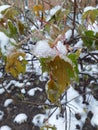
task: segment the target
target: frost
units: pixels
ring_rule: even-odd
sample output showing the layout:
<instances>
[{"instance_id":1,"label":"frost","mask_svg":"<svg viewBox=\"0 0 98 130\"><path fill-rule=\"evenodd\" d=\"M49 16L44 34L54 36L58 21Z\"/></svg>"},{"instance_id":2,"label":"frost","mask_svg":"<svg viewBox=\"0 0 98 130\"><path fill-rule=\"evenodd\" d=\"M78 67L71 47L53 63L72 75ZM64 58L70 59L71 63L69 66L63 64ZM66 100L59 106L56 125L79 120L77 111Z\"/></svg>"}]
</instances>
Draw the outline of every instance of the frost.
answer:
<instances>
[{"instance_id":1,"label":"frost","mask_svg":"<svg viewBox=\"0 0 98 130\"><path fill-rule=\"evenodd\" d=\"M1 126L0 129L1 130L13 130L7 125L3 125L5 126Z\"/></svg>"},{"instance_id":2,"label":"frost","mask_svg":"<svg viewBox=\"0 0 98 130\"><path fill-rule=\"evenodd\" d=\"M4 115L4 112L2 111L0 111L0 121L1 121Z\"/></svg>"},{"instance_id":3,"label":"frost","mask_svg":"<svg viewBox=\"0 0 98 130\"><path fill-rule=\"evenodd\" d=\"M37 87L35 88L30 89L28 92L27 92L29 96L34 96L36 91L38 91L36 90L42 91L42 89Z\"/></svg>"},{"instance_id":4,"label":"frost","mask_svg":"<svg viewBox=\"0 0 98 130\"><path fill-rule=\"evenodd\" d=\"M4 107L6 107L12 103L14 101L11 99L6 99L4 103Z\"/></svg>"},{"instance_id":5,"label":"frost","mask_svg":"<svg viewBox=\"0 0 98 130\"><path fill-rule=\"evenodd\" d=\"M18 123L19 124L23 124L21 123L27 122L27 115L25 113L21 113L19 114L15 117L14 122Z\"/></svg>"}]
</instances>

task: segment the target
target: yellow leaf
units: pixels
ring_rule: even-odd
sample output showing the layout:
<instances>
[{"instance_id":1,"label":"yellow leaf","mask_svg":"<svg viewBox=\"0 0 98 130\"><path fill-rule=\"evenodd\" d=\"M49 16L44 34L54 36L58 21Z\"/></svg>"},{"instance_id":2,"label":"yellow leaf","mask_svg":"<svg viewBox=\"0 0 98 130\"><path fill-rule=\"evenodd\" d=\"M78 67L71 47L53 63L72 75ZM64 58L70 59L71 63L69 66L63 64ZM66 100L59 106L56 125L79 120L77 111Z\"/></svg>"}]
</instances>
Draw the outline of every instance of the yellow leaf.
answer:
<instances>
[{"instance_id":1,"label":"yellow leaf","mask_svg":"<svg viewBox=\"0 0 98 130\"><path fill-rule=\"evenodd\" d=\"M37 5L33 6L33 9L36 15L36 16L40 16L40 13L39 15L40 11L43 11L43 6L40 4Z\"/></svg>"},{"instance_id":2,"label":"yellow leaf","mask_svg":"<svg viewBox=\"0 0 98 130\"><path fill-rule=\"evenodd\" d=\"M47 95L49 100L50 98L51 102L56 103L59 97L60 97L59 90L57 85L53 80L49 80L47 83Z\"/></svg>"},{"instance_id":3,"label":"yellow leaf","mask_svg":"<svg viewBox=\"0 0 98 130\"><path fill-rule=\"evenodd\" d=\"M48 63L48 64L50 75L50 79L47 83L47 93L48 97L51 101L51 102L55 103L59 101L58 100L63 92L68 89L70 83L72 78L74 78L74 70L72 65L69 61L71 60L68 61L68 59L64 59L59 56L57 56L52 60Z\"/></svg>"},{"instance_id":4,"label":"yellow leaf","mask_svg":"<svg viewBox=\"0 0 98 130\"><path fill-rule=\"evenodd\" d=\"M10 73L13 77L17 77L19 75L17 74L24 73L26 68L26 64L23 60L23 63L22 60L19 59L19 56L22 56L24 58L25 57L25 53L21 52L13 52L12 54L7 57L7 60L5 69L7 73Z\"/></svg>"},{"instance_id":5,"label":"yellow leaf","mask_svg":"<svg viewBox=\"0 0 98 130\"><path fill-rule=\"evenodd\" d=\"M65 60L58 56L57 55L53 61L50 61L49 66L50 71L52 76L52 79L58 84L59 88L58 88L60 92L60 93L65 92L63 91L67 89L69 84L70 84L71 78L74 77L74 72L73 67L69 61L65 61Z\"/></svg>"}]
</instances>

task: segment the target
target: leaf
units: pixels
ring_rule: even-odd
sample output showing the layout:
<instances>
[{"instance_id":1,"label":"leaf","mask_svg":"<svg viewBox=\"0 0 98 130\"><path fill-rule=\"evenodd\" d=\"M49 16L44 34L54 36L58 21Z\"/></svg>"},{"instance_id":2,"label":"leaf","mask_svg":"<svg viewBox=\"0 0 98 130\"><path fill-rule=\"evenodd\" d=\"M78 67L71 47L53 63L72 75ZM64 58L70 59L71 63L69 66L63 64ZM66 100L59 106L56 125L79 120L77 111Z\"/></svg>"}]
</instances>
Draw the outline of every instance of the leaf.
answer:
<instances>
[{"instance_id":1,"label":"leaf","mask_svg":"<svg viewBox=\"0 0 98 130\"><path fill-rule=\"evenodd\" d=\"M50 99L52 103L57 103L58 100L60 96L59 87L56 82L51 79L51 80L48 81L46 87L47 85L47 93L48 99Z\"/></svg>"},{"instance_id":2,"label":"leaf","mask_svg":"<svg viewBox=\"0 0 98 130\"><path fill-rule=\"evenodd\" d=\"M16 35L17 33L17 29L13 23L11 23L13 22L9 20L8 22L9 32L10 30L9 34L10 32L10 37L12 37Z\"/></svg>"},{"instance_id":3,"label":"leaf","mask_svg":"<svg viewBox=\"0 0 98 130\"><path fill-rule=\"evenodd\" d=\"M15 18L19 13L19 11L13 7L10 7L5 10L1 12L6 19L14 20Z\"/></svg>"},{"instance_id":4,"label":"leaf","mask_svg":"<svg viewBox=\"0 0 98 130\"><path fill-rule=\"evenodd\" d=\"M25 34L25 30L26 28L24 24L19 20L17 22L18 30L21 35Z\"/></svg>"},{"instance_id":5,"label":"leaf","mask_svg":"<svg viewBox=\"0 0 98 130\"><path fill-rule=\"evenodd\" d=\"M45 10L43 9L43 5L39 4L34 6L33 5L33 10L35 13L35 15L39 17L40 15L40 11L41 11Z\"/></svg>"},{"instance_id":6,"label":"leaf","mask_svg":"<svg viewBox=\"0 0 98 130\"><path fill-rule=\"evenodd\" d=\"M48 64L52 58L50 57L46 57L48 58L40 58L39 60L41 64L42 70L42 72L47 72L45 71L49 72L49 68Z\"/></svg>"},{"instance_id":7,"label":"leaf","mask_svg":"<svg viewBox=\"0 0 98 130\"><path fill-rule=\"evenodd\" d=\"M50 28L51 28L50 31L50 35L52 39L56 39L57 37L61 32L60 28L57 26L53 24L52 24Z\"/></svg>"},{"instance_id":8,"label":"leaf","mask_svg":"<svg viewBox=\"0 0 98 130\"><path fill-rule=\"evenodd\" d=\"M24 73L26 69L26 65L27 63L24 58L25 58L25 53L21 52L15 52L13 53L7 57L6 65L5 69L7 73L9 73L14 77L16 78L16 76L17 78L20 73ZM19 56L22 56L23 58L23 60L19 60Z\"/></svg>"},{"instance_id":9,"label":"leaf","mask_svg":"<svg viewBox=\"0 0 98 130\"><path fill-rule=\"evenodd\" d=\"M92 23L96 22L94 21L97 20L98 14L98 10L96 9L92 9L94 10L89 10L84 13L82 17L83 20L88 18Z\"/></svg>"},{"instance_id":10,"label":"leaf","mask_svg":"<svg viewBox=\"0 0 98 130\"><path fill-rule=\"evenodd\" d=\"M91 30L87 30L89 31L85 31L83 35L82 39L87 47L92 48L92 46L95 40L94 32Z\"/></svg>"},{"instance_id":11,"label":"leaf","mask_svg":"<svg viewBox=\"0 0 98 130\"><path fill-rule=\"evenodd\" d=\"M79 81L78 72L79 74L78 65L78 59L80 54L79 49L76 53L72 53L68 55L68 58L72 61L74 69L74 71L77 83Z\"/></svg>"},{"instance_id":12,"label":"leaf","mask_svg":"<svg viewBox=\"0 0 98 130\"><path fill-rule=\"evenodd\" d=\"M48 87L47 92L48 97L52 102L56 102L59 98L62 93L67 89L71 81L75 76L74 74L74 70L72 64L68 61L67 57L66 59L59 57L61 56L57 56L52 60L50 60L50 62L48 64L50 75L50 79L47 84Z\"/></svg>"}]
</instances>

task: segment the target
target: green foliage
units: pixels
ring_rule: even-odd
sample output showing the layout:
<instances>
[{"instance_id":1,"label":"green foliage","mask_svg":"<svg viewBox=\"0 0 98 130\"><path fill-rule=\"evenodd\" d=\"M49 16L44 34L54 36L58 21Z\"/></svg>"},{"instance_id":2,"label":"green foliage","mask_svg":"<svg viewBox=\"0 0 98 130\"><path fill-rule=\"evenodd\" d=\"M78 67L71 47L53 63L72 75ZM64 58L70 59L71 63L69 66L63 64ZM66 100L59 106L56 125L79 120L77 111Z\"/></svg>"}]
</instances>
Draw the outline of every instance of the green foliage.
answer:
<instances>
[{"instance_id":1,"label":"green foliage","mask_svg":"<svg viewBox=\"0 0 98 130\"><path fill-rule=\"evenodd\" d=\"M17 33L17 28L15 26L12 22L12 21L9 20L8 23L9 35L10 37L14 37Z\"/></svg>"},{"instance_id":2,"label":"green foliage","mask_svg":"<svg viewBox=\"0 0 98 130\"><path fill-rule=\"evenodd\" d=\"M86 30L88 31L85 31L82 37L82 39L85 45L90 49L96 48L97 50L98 46L98 33L95 34L94 31L90 30Z\"/></svg>"}]
</instances>

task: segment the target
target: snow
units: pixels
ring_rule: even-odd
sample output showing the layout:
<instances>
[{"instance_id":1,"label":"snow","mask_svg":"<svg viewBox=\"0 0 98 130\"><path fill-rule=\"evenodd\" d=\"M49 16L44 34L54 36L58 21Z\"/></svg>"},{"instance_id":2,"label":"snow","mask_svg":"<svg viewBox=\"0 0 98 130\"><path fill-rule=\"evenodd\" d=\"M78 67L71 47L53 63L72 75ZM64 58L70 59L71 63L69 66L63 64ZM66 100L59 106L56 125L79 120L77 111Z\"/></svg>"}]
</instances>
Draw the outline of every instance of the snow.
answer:
<instances>
[{"instance_id":1,"label":"snow","mask_svg":"<svg viewBox=\"0 0 98 130\"><path fill-rule=\"evenodd\" d=\"M67 118L67 130L69 130L69 126L70 128L70 130L76 130L76 125L78 124L80 126L80 130L82 130L82 127L84 123L87 116L87 113L90 111L92 111L94 114L93 118L91 120L92 125L98 125L98 101L97 101L92 97L89 102L89 103L88 107L87 105L82 103L83 99L83 98L72 86L68 89L67 94L67 102L66 106ZM65 129L65 125L66 121L65 117L58 116L60 115L60 108L51 108L53 109L46 110L46 114L39 114L34 117L32 121L32 122L34 125L42 127L43 126L47 124L53 126L55 125L57 129L57 130L61 130ZM81 117L80 120L78 120L75 118L75 114L76 114L79 113ZM66 101L66 96L64 96L61 102L61 104L64 104ZM88 99L90 95L88 94L86 94L86 95ZM91 90L89 89L86 91L90 92ZM43 122L46 120L47 120L47 122ZM52 115L50 114L53 113ZM50 117L48 116L51 115Z\"/></svg>"},{"instance_id":2,"label":"snow","mask_svg":"<svg viewBox=\"0 0 98 130\"><path fill-rule=\"evenodd\" d=\"M16 43L14 39L10 38L2 32L0 32L0 45L1 51L3 55L8 55L12 52L11 51L15 49L15 46L11 44L14 43L15 44Z\"/></svg>"},{"instance_id":3,"label":"snow","mask_svg":"<svg viewBox=\"0 0 98 130\"><path fill-rule=\"evenodd\" d=\"M26 114L25 113L21 113L17 115L14 120L15 123L21 124L25 122L27 122L27 118L28 118Z\"/></svg>"},{"instance_id":4,"label":"snow","mask_svg":"<svg viewBox=\"0 0 98 130\"><path fill-rule=\"evenodd\" d=\"M4 107L8 107L13 101L13 99L6 99L4 103Z\"/></svg>"},{"instance_id":5,"label":"snow","mask_svg":"<svg viewBox=\"0 0 98 130\"><path fill-rule=\"evenodd\" d=\"M51 57L55 55L55 51L53 51L53 50L49 45L48 41L46 40L40 40L42 41L38 41L33 50L33 54L39 58L45 58L51 56ZM44 48L44 49L43 50L43 48Z\"/></svg>"},{"instance_id":6,"label":"snow","mask_svg":"<svg viewBox=\"0 0 98 130\"><path fill-rule=\"evenodd\" d=\"M84 8L84 12L88 12L87 11L96 9L97 8L90 6L88 6Z\"/></svg>"},{"instance_id":7,"label":"snow","mask_svg":"<svg viewBox=\"0 0 98 130\"><path fill-rule=\"evenodd\" d=\"M0 130L12 130L8 125L4 125L0 127Z\"/></svg>"},{"instance_id":8,"label":"snow","mask_svg":"<svg viewBox=\"0 0 98 130\"><path fill-rule=\"evenodd\" d=\"M88 30L91 30L95 32L95 35L98 31L98 24L96 20L95 23L91 24L88 25Z\"/></svg>"},{"instance_id":9,"label":"snow","mask_svg":"<svg viewBox=\"0 0 98 130\"><path fill-rule=\"evenodd\" d=\"M47 116L42 114L38 114L35 116L34 117L32 120L32 122L35 126L39 126L39 127L43 126L44 121L46 117Z\"/></svg>"},{"instance_id":10,"label":"snow","mask_svg":"<svg viewBox=\"0 0 98 130\"><path fill-rule=\"evenodd\" d=\"M0 110L0 122L3 118L4 114L4 112Z\"/></svg>"},{"instance_id":11,"label":"snow","mask_svg":"<svg viewBox=\"0 0 98 130\"><path fill-rule=\"evenodd\" d=\"M39 90L37 91L42 91L42 89L38 87L34 88L31 89L27 92L29 96L34 96L36 91Z\"/></svg>"},{"instance_id":12,"label":"snow","mask_svg":"<svg viewBox=\"0 0 98 130\"><path fill-rule=\"evenodd\" d=\"M72 35L72 30L70 28L65 34L65 40L68 42L70 39ZM74 31L74 36L75 38L78 34L78 33L75 29Z\"/></svg>"},{"instance_id":13,"label":"snow","mask_svg":"<svg viewBox=\"0 0 98 130\"><path fill-rule=\"evenodd\" d=\"M62 7L58 5L54 7L49 11L49 14L46 19L46 21L49 21L56 12L62 8Z\"/></svg>"}]
</instances>

